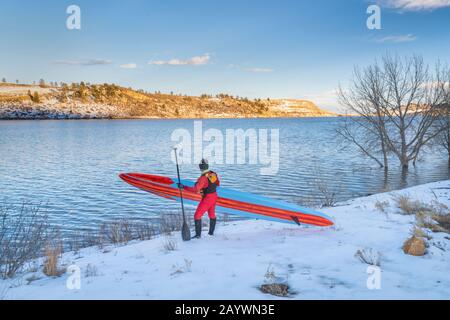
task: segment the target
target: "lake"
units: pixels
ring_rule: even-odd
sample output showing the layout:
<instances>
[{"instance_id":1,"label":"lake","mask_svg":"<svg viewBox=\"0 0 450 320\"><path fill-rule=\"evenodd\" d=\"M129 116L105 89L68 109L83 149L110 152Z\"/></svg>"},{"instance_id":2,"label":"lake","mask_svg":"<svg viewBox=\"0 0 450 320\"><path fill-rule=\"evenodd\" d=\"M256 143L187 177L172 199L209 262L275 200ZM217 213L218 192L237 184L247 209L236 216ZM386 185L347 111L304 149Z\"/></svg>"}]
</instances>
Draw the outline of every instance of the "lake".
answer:
<instances>
[{"instance_id":1,"label":"lake","mask_svg":"<svg viewBox=\"0 0 450 320\"><path fill-rule=\"evenodd\" d=\"M3 203L20 205L23 201L40 205L47 210L52 223L60 227L65 236L81 230L97 229L102 223L122 218L133 220L156 220L164 213L179 211L179 204L147 194L126 184L117 177L120 172L135 172L152 173L176 177L176 169L171 159L171 133L179 128L193 131L194 120L80 120L75 121L0 121L0 199ZM318 186L324 186L336 194L336 199L341 201L356 197L450 178L450 171L445 156L428 150L414 169L412 166L407 176L402 178L398 165L394 165L386 180L383 170L355 150L341 151L337 144L334 131L341 118L318 118L314 119L225 119L203 120L203 129L214 128L221 130L232 129L279 129L280 152L279 171L275 176L264 176L260 174L260 165L215 165L211 167L219 174L224 186L306 205L319 205L323 200ZM199 172L196 164L180 166L183 178L196 179Z\"/></svg>"}]
</instances>

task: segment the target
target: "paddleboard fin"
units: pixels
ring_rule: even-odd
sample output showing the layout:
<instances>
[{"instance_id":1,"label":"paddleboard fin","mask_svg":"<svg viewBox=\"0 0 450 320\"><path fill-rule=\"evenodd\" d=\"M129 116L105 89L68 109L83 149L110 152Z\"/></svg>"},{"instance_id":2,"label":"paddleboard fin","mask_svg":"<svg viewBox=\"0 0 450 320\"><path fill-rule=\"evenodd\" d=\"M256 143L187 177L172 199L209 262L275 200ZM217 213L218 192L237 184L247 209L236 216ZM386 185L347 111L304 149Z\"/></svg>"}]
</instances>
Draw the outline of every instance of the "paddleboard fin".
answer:
<instances>
[{"instance_id":1,"label":"paddleboard fin","mask_svg":"<svg viewBox=\"0 0 450 320\"><path fill-rule=\"evenodd\" d=\"M292 220L298 225L300 226L301 224L298 218L294 216L291 216Z\"/></svg>"}]
</instances>

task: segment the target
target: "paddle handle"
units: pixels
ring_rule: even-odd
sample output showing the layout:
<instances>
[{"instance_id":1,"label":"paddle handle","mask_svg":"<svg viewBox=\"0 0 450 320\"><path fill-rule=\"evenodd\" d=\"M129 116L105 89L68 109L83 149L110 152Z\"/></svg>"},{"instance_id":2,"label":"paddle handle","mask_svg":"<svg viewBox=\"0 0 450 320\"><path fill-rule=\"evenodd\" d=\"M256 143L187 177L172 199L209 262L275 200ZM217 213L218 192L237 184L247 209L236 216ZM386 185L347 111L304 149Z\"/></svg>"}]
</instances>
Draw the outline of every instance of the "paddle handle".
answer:
<instances>
[{"instance_id":1,"label":"paddle handle","mask_svg":"<svg viewBox=\"0 0 450 320\"><path fill-rule=\"evenodd\" d=\"M181 203L183 219L183 223L186 223L185 213L184 206L183 195L182 190L183 189L179 188ZM177 169L178 183L181 184L180 172L179 167L177 153L177 148L174 148L176 164Z\"/></svg>"}]
</instances>

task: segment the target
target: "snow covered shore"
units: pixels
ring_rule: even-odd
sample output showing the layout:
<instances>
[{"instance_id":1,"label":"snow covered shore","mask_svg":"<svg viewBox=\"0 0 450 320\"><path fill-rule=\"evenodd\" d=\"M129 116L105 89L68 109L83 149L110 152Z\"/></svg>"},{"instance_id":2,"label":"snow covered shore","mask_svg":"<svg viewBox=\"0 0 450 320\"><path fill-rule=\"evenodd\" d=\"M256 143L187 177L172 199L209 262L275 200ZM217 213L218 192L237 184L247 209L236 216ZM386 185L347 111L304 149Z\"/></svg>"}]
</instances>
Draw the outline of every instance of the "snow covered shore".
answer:
<instances>
[{"instance_id":1,"label":"snow covered shore","mask_svg":"<svg viewBox=\"0 0 450 320\"><path fill-rule=\"evenodd\" d=\"M109 119L121 116L117 107L109 105L99 104L92 104L70 103L63 104L56 101L50 101L50 102L38 104L28 103L0 103L0 120L48 120L89 119Z\"/></svg>"},{"instance_id":2,"label":"snow covered shore","mask_svg":"<svg viewBox=\"0 0 450 320\"><path fill-rule=\"evenodd\" d=\"M219 223L216 237L209 237L206 233L202 239L183 243L178 232L170 236L161 236L149 241L132 243L124 246L111 246L104 248L86 248L77 253L65 253L61 259L64 266L75 265L81 269L80 289L69 290L65 284L71 275L65 274L57 278L49 278L42 274L42 267L12 279L0 281L0 296L9 299L280 299L260 292L259 287L270 280L288 284L292 293L285 299L450 299L450 235L446 233L431 233L426 255L419 257L403 254L402 245L410 235L415 223L415 215L401 215L394 199L401 194L428 204L437 202L450 207L450 180L352 200L335 207L322 210L336 220L336 227L327 229L300 227L255 220L224 223ZM357 250L370 249L381 254L380 271L380 289L369 290L367 284L369 266L355 257ZM383 203L384 213L379 207Z\"/></svg>"}]
</instances>

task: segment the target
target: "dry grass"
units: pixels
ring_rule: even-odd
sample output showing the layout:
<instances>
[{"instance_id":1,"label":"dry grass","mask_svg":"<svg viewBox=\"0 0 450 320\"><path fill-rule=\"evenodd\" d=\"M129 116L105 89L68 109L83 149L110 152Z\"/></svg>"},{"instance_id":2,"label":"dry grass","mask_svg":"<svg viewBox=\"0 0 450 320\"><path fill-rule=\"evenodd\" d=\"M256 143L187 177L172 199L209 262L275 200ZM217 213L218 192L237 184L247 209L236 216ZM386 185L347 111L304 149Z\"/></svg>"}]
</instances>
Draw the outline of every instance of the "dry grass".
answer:
<instances>
[{"instance_id":1,"label":"dry grass","mask_svg":"<svg viewBox=\"0 0 450 320\"><path fill-rule=\"evenodd\" d=\"M424 228L428 229L435 233L441 232L450 234L450 215L443 215L435 214L424 212L420 212L416 217L420 226Z\"/></svg>"},{"instance_id":2,"label":"dry grass","mask_svg":"<svg viewBox=\"0 0 450 320\"><path fill-rule=\"evenodd\" d=\"M285 297L289 296L289 287L287 284L277 283L273 283L271 284L265 284L261 285L260 290L262 292L265 294L269 294L280 297Z\"/></svg>"},{"instance_id":3,"label":"dry grass","mask_svg":"<svg viewBox=\"0 0 450 320\"><path fill-rule=\"evenodd\" d=\"M394 200L401 213L405 215L414 215L425 208L426 207L422 202L413 200L408 196L406 195L399 195L394 197Z\"/></svg>"},{"instance_id":4,"label":"dry grass","mask_svg":"<svg viewBox=\"0 0 450 320\"><path fill-rule=\"evenodd\" d=\"M355 257L357 258L363 263L370 265L377 266L379 267L381 264L381 254L377 251L376 251L371 248L364 248L366 249L359 250L355 253Z\"/></svg>"},{"instance_id":5,"label":"dry grass","mask_svg":"<svg viewBox=\"0 0 450 320\"><path fill-rule=\"evenodd\" d=\"M411 233L412 235L413 236L417 238L423 238L429 240L433 239L432 238L429 234L420 227L415 225Z\"/></svg>"},{"instance_id":6,"label":"dry grass","mask_svg":"<svg viewBox=\"0 0 450 320\"><path fill-rule=\"evenodd\" d=\"M59 260L61 256L62 252L62 247L61 245L58 245L54 246L50 246L46 248L45 253L45 259L44 263L43 272L45 275L53 277L57 277L61 276L64 272L64 270L60 268L59 267Z\"/></svg>"},{"instance_id":7,"label":"dry grass","mask_svg":"<svg viewBox=\"0 0 450 320\"><path fill-rule=\"evenodd\" d=\"M416 222L418 227L431 230L433 232L442 232L450 234L450 212L449 208L445 205L437 202L433 202L432 204L425 206L424 204L416 213Z\"/></svg>"},{"instance_id":8,"label":"dry grass","mask_svg":"<svg viewBox=\"0 0 450 320\"><path fill-rule=\"evenodd\" d=\"M441 231L439 232L445 232L450 234L450 214L446 214L448 215L434 215L433 218L438 224L438 225L434 227L439 230Z\"/></svg>"}]
</instances>

